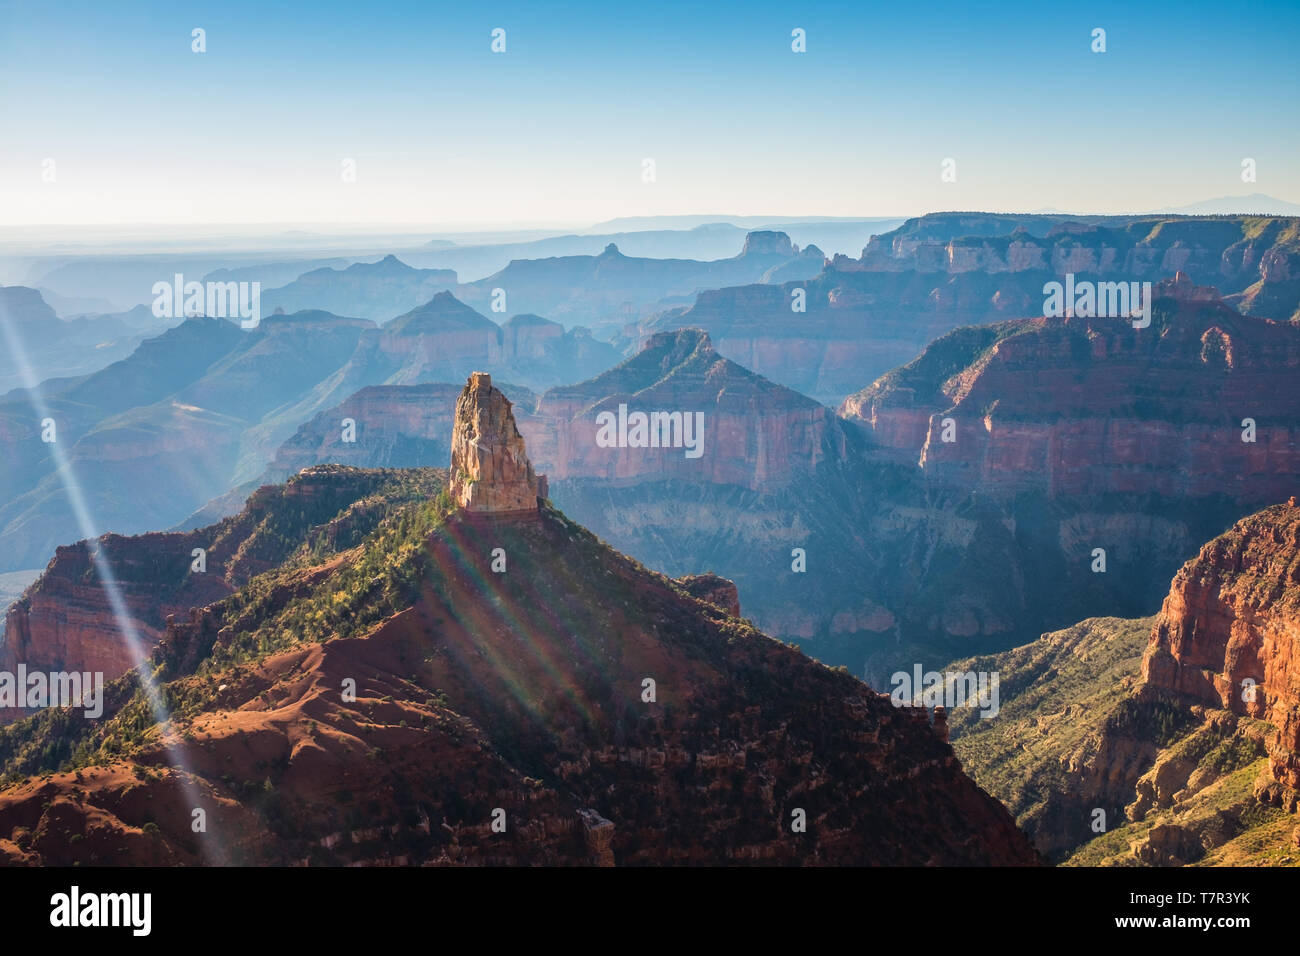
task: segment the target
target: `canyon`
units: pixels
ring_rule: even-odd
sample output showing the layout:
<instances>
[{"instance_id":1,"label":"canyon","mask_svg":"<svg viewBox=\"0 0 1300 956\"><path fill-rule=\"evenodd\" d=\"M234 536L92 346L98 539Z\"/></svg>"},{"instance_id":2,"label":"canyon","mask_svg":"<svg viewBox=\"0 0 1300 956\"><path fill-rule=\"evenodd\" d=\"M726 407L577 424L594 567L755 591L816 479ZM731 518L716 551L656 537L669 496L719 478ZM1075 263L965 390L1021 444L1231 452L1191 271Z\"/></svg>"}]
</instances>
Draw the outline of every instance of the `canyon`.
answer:
<instances>
[{"instance_id":1,"label":"canyon","mask_svg":"<svg viewBox=\"0 0 1300 956\"><path fill-rule=\"evenodd\" d=\"M0 732L6 784L0 792L0 857L10 864L115 864L536 865L761 864L1036 865L1041 861L1002 807L972 784L926 714L898 709L850 675L827 668L729 614L736 588L715 575L675 582L610 549L542 500L525 522L496 507L479 514L456 505L443 470L372 473L335 466L260 493L270 514L243 517L288 558L249 578L231 594L170 622L153 653L173 709L168 725L137 733L140 698L129 674L110 687L108 721L95 724L46 712ZM477 437L499 435L525 455L507 400L477 377L460 396L452 446L462 459ZM517 474L533 474L526 457L515 458L516 472L479 469L476 500L508 505ZM384 515L357 539L336 532L360 506ZM196 836L189 824L194 799L207 810L205 833ZM493 569L493 549L509 554L509 571ZM348 505L363 486L374 492Z\"/></svg>"},{"instance_id":2,"label":"canyon","mask_svg":"<svg viewBox=\"0 0 1300 956\"><path fill-rule=\"evenodd\" d=\"M933 480L1005 498L1032 490L1053 498L1116 493L1200 498L1224 493L1247 505L1275 501L1292 493L1300 466L1300 408L1289 389L1300 366L1300 326L1239 315L1212 288L1196 287L1182 273L1155 285L1152 327L1140 330L1124 320L1100 318L1029 319L959 330L937 340L912 362L848 398L840 407L840 416L859 423L885 455L917 464Z\"/></svg>"},{"instance_id":3,"label":"canyon","mask_svg":"<svg viewBox=\"0 0 1300 956\"><path fill-rule=\"evenodd\" d=\"M1005 723L995 727L957 711L949 717L954 747L976 779L1007 804L1042 853L1075 865L1279 865L1291 861L1297 824L1300 742L1294 730L1298 701L1292 652L1300 622L1300 509L1293 498L1245 517L1207 543L1174 576L1159 613L1146 619L1091 619L1017 649L954 664L1000 670Z\"/></svg>"}]
</instances>

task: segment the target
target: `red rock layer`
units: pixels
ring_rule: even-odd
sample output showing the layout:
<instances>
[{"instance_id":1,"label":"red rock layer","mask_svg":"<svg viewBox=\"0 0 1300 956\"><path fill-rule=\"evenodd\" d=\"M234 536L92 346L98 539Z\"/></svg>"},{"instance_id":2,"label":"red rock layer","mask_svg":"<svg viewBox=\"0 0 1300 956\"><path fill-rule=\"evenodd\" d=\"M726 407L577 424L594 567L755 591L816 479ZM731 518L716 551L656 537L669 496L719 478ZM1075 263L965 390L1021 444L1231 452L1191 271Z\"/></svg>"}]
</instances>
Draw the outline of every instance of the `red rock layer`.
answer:
<instances>
[{"instance_id":1,"label":"red rock layer","mask_svg":"<svg viewBox=\"0 0 1300 956\"><path fill-rule=\"evenodd\" d=\"M1143 679L1151 686L1272 723L1277 731L1269 743L1271 770L1275 784L1268 797L1295 810L1300 781L1300 657L1295 650L1300 642L1300 509L1292 497L1287 504L1275 506L1245 518L1227 532L1206 544L1176 575L1157 621L1143 663Z\"/></svg>"},{"instance_id":2,"label":"red rock layer","mask_svg":"<svg viewBox=\"0 0 1300 956\"><path fill-rule=\"evenodd\" d=\"M1206 301L1206 290L1169 284L1155 291L1169 314L1142 330L1119 318L1030 319L981 330L960 330L934 344L914 363L845 401L840 414L863 424L885 455L919 464L935 478L1000 496L1034 490L1057 496L1131 492L1181 496L1227 495L1258 504L1290 495L1300 479L1300 406L1295 397L1296 374L1300 372L1300 327L1242 316L1217 301ZM1254 442L1242 441L1245 418L1255 421ZM944 442L945 419L953 424Z\"/></svg>"},{"instance_id":3,"label":"red rock layer","mask_svg":"<svg viewBox=\"0 0 1300 956\"><path fill-rule=\"evenodd\" d=\"M535 413L519 423L539 468L545 468L550 479L593 478L628 483L671 478L741 486L755 491L784 487L828 457L844 454L844 437L830 409L756 375L717 354L706 332L689 329L650 336L639 355L602 375L577 385L549 390L540 397ZM628 413L661 411L703 415L703 440L699 457L687 457L685 448L602 447L598 440L600 414L618 415L620 405L626 405Z\"/></svg>"},{"instance_id":4,"label":"red rock layer","mask_svg":"<svg viewBox=\"0 0 1300 956\"><path fill-rule=\"evenodd\" d=\"M131 759L81 774L57 774L0 792L0 860L22 863L211 863L218 852L237 863L554 865L558 864L681 865L1031 865L1041 862L1003 807L974 785L921 710L894 708L887 697L755 631L604 546L556 512L544 508L538 520L491 528L456 515L428 540L429 572L414 604L389 615L362 636L305 642L228 672L182 679L196 706L164 739L181 754L209 816L202 842L190 831L190 802L166 766L173 758L154 737ZM500 545L512 556L508 574L490 572L490 548ZM337 571L342 558L304 574L323 577ZM348 679L355 680L355 700L338 693ZM274 615L291 599L287 595L262 611ZM142 838L145 821L154 822L152 843Z\"/></svg>"}]
</instances>

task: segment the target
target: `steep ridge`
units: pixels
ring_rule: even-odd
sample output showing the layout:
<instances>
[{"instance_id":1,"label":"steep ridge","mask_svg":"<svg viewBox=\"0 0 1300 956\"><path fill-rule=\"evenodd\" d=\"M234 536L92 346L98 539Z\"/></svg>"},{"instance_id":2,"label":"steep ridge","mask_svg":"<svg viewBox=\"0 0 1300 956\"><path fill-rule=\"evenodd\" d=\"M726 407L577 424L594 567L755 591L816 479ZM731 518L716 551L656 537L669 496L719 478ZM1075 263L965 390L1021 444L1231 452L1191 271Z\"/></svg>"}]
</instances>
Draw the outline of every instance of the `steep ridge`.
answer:
<instances>
[{"instance_id":1,"label":"steep ridge","mask_svg":"<svg viewBox=\"0 0 1300 956\"><path fill-rule=\"evenodd\" d=\"M140 313L83 315L67 319L60 318L40 290L23 286L0 286L0 344L0 395L25 386L30 378L38 382L52 378L66 378L89 374L129 355L149 335L156 335L180 320L155 318L147 309ZM11 344L15 340L22 353Z\"/></svg>"},{"instance_id":2,"label":"steep ridge","mask_svg":"<svg viewBox=\"0 0 1300 956\"><path fill-rule=\"evenodd\" d=\"M780 487L811 470L828 457L839 458L845 453L842 432L831 411L796 392L771 383L717 354L707 334L689 329L649 337L639 354L591 380L573 386L548 389L538 399L535 412L523 426L541 466L557 481L571 478L604 479L624 483L672 478L740 486L754 491ZM677 417L666 426L649 422L647 434L639 438L632 415L675 414L682 420L680 439ZM688 437L699 440L697 448L686 448ZM611 421L615 428L603 431Z\"/></svg>"},{"instance_id":3,"label":"steep ridge","mask_svg":"<svg viewBox=\"0 0 1300 956\"><path fill-rule=\"evenodd\" d=\"M355 315L380 323L425 303L436 294L454 289L458 283L456 271L448 269L414 269L391 254L374 263L354 263L342 268L323 267L303 273L286 285L263 292L261 300L265 311L281 310L288 313L304 310L322 310L341 315Z\"/></svg>"},{"instance_id":4,"label":"steep ridge","mask_svg":"<svg viewBox=\"0 0 1300 956\"><path fill-rule=\"evenodd\" d=\"M475 368L506 371L506 379L547 385L607 368L617 357L611 345L537 316L520 316L503 328L443 292L380 329L370 321L313 311L268 316L249 332L223 319L195 317L142 344L131 356L91 375L42 383L40 393L57 428L57 439L88 502L95 526L127 533L176 525L208 501L261 475L277 448L303 423L358 389L372 385L460 378ZM0 571L39 566L59 543L83 533L67 496L30 395L18 390L0 399L0 451L10 464L0 472Z\"/></svg>"},{"instance_id":5,"label":"steep ridge","mask_svg":"<svg viewBox=\"0 0 1300 956\"><path fill-rule=\"evenodd\" d=\"M115 618L95 554L113 570L131 625L145 643L144 654L164 635L168 618L221 599L256 576L283 562L301 542L322 537L330 541L360 540L394 504L429 493L428 478L413 472L370 471L324 466L305 470L282 485L262 487L252 494L238 514L206 528L184 533L153 533L132 537L108 534L98 539L57 548L46 570L7 611L4 637L0 642L0 670L12 673L21 662L34 671L86 670L103 672L107 681L115 680L135 665L120 622ZM382 491L388 504L367 503L368 499ZM200 566L194 549L204 550Z\"/></svg>"},{"instance_id":6,"label":"steep ridge","mask_svg":"<svg viewBox=\"0 0 1300 956\"><path fill-rule=\"evenodd\" d=\"M412 384L459 380L474 369L486 369L489 373L533 387L550 385L604 369L617 358L613 346L593 339L585 328L566 330L557 323L532 315L517 315L503 328L448 292L439 293L427 302L362 337L352 358L297 407L300 421L369 385Z\"/></svg>"},{"instance_id":7,"label":"steep ridge","mask_svg":"<svg viewBox=\"0 0 1300 956\"><path fill-rule=\"evenodd\" d=\"M673 478L735 485L759 492L783 487L827 460L846 455L844 431L829 409L788 389L776 385L717 355L707 335L693 329L651 337L637 355L586 381L537 393L514 383L500 386L514 403L516 419L538 465L552 480L591 479L628 485ZM268 481L324 460L375 467L388 462L405 466L428 463L408 456L430 456L445 445L458 388L450 385L421 385L403 389L389 386L361 390L344 403L317 416L279 449ZM606 434L612 445L600 445L601 414L609 413L617 425L620 404L630 414L639 411L703 415L702 451L698 458L687 457L683 434L675 447L617 447L617 432ZM357 423L357 441L344 443L338 426L345 417ZM675 418L667 431L670 439L682 431Z\"/></svg>"},{"instance_id":8,"label":"steep ridge","mask_svg":"<svg viewBox=\"0 0 1300 956\"><path fill-rule=\"evenodd\" d=\"M1294 650L1300 635L1300 508L1294 499L1241 520L1229 531L1207 544L1175 577L1142 663L1143 680L1150 686L1238 715L1265 721L1277 729L1267 742L1271 778L1258 792L1262 799L1296 813L1300 787L1300 676Z\"/></svg>"},{"instance_id":9,"label":"steep ridge","mask_svg":"<svg viewBox=\"0 0 1300 956\"><path fill-rule=\"evenodd\" d=\"M1148 495L998 495L938 481L916 465L920 450L897 455L822 406L720 357L702 331L684 330L653 336L639 354L589 381L536 394L515 385L502 385L540 470L547 472L552 500L612 545L675 577L712 568L742 586L748 611L767 632L799 640L823 661L849 665L880 686L897 667L1007 647L1093 614L1138 615L1154 611L1175 569L1206 540L1249 508L1228 494L1194 501ZM284 446L263 481L274 481L316 462L336 461L359 466L421 465L445 459L455 391L451 385L366 390L305 426ZM617 425L619 405L631 412L696 411L703 415L703 452L693 460L680 448L601 447L598 415ZM936 376L930 350L918 360L916 374L941 383L963 366L960 361ZM1109 572L1092 573L1092 550L1107 550ZM343 441L339 425L345 418L356 422L356 442ZM1172 399L1150 414L1182 414Z\"/></svg>"},{"instance_id":10,"label":"steep ridge","mask_svg":"<svg viewBox=\"0 0 1300 956\"><path fill-rule=\"evenodd\" d=\"M158 728L121 684L110 719L96 727L45 713L0 734L6 782L0 802L0 854L13 863L236 863L417 864L1034 864L1039 861L1004 809L971 783L922 710L898 709L849 675L828 669L691 594L701 583L677 584L610 549L542 501L527 519L466 513L443 494L397 508L358 544L321 542L169 629L154 658L162 665L173 719ZM457 434L483 434L470 417L489 408L506 434L518 434L504 398L482 379L458 401ZM206 810L206 835L195 836L183 780ZM510 474L480 473L488 486Z\"/></svg>"},{"instance_id":11,"label":"steep ridge","mask_svg":"<svg viewBox=\"0 0 1300 956\"><path fill-rule=\"evenodd\" d=\"M0 445L14 463L0 480L5 499L0 509L0 560L9 566L40 566L58 542L78 538L82 526L64 488L64 478L76 482L98 527L131 532L171 525L240 478L246 431L256 422L271 419L277 406L312 386L348 359L368 322L313 312L292 316L271 316L249 332L223 319L193 318L142 345L131 357L80 380L45 383L39 390L56 429L55 440L71 467L71 475L59 476L52 445L41 440L43 428L34 404L24 392L8 395L0 414L15 427L0 430ZM273 447L293 430L272 431ZM252 451L259 472L265 460Z\"/></svg>"}]
</instances>

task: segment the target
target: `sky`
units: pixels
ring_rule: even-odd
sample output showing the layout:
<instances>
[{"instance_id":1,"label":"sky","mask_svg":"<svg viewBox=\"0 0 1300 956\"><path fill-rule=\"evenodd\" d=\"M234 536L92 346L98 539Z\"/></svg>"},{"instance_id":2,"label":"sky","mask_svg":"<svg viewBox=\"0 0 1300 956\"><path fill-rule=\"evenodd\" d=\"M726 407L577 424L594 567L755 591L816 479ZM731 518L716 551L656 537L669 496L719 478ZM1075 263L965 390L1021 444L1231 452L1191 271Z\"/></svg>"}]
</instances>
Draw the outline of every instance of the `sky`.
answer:
<instances>
[{"instance_id":1,"label":"sky","mask_svg":"<svg viewBox=\"0 0 1300 956\"><path fill-rule=\"evenodd\" d=\"M92 2L0 0L0 225L145 223L296 223L437 224L452 228L580 225L618 217L677 214L891 216L942 210L1133 212L1252 192L1300 202L1300 109L1294 53L1300 36L1300 3L1117 3L702 3L698 2L494 3ZM805 30L807 52L793 53L791 31ZM1106 53L1092 52L1094 28L1105 29ZM205 30L206 53L192 52L195 28ZM496 28L505 30L505 53L490 50ZM1255 160L1256 182L1241 181L1246 158ZM954 159L955 182L941 179L945 159Z\"/></svg>"}]
</instances>

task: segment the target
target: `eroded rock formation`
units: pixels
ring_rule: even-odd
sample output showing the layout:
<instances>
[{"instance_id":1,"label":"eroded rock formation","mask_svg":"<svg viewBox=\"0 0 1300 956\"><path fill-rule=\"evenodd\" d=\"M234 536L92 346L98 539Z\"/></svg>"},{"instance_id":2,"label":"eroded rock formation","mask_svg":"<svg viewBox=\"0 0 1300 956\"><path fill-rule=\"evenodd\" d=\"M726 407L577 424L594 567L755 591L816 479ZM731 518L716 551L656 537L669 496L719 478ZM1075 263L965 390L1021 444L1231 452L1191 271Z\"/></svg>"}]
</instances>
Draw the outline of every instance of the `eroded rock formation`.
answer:
<instances>
[{"instance_id":1,"label":"eroded rock formation","mask_svg":"<svg viewBox=\"0 0 1300 956\"><path fill-rule=\"evenodd\" d=\"M499 389L494 388L487 373L473 372L457 403L452 442L450 494L458 506L471 513L500 514L536 512L539 498L546 496L545 479L536 475L526 453L524 440L515 423L511 403Z\"/></svg>"},{"instance_id":2,"label":"eroded rock formation","mask_svg":"<svg viewBox=\"0 0 1300 956\"><path fill-rule=\"evenodd\" d=\"M1208 544L1177 573L1155 625L1141 671L1148 685L1231 713L1268 721L1276 731L1267 742L1271 779L1262 781L1258 789L1264 801L1296 810L1300 788L1300 659L1295 650L1300 637L1300 510L1295 498L1248 517Z\"/></svg>"},{"instance_id":3,"label":"eroded rock formation","mask_svg":"<svg viewBox=\"0 0 1300 956\"><path fill-rule=\"evenodd\" d=\"M918 466L939 482L1003 498L1034 491L1054 498L1107 493L1157 494L1168 498L1228 495L1255 508L1291 494L1300 475L1300 409L1294 399L1294 378L1300 366L1300 327L1239 315L1207 287L1197 287L1181 275L1155 286L1152 326L1139 330L1121 318L1038 318L957 330L931 344L920 356L842 403L840 415L860 423L883 457Z\"/></svg>"}]
</instances>

